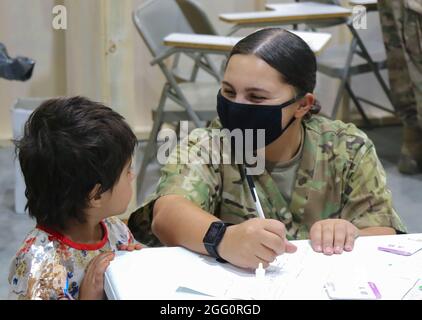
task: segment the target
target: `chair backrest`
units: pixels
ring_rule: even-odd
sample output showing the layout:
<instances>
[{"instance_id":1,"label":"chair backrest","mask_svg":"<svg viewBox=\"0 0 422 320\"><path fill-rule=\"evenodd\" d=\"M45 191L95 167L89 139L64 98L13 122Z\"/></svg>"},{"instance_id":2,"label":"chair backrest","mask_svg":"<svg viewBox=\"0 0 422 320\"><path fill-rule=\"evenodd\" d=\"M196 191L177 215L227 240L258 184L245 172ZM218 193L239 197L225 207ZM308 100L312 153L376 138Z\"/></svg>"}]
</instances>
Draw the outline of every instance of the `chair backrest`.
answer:
<instances>
[{"instance_id":1,"label":"chair backrest","mask_svg":"<svg viewBox=\"0 0 422 320\"><path fill-rule=\"evenodd\" d=\"M163 40L168 34L177 32L182 33L193 33L192 28L179 7L174 0L148 0L148 1L134 10L133 15L133 21L139 33L144 40L152 55L155 57L170 49L164 45Z\"/></svg>"},{"instance_id":2,"label":"chair backrest","mask_svg":"<svg viewBox=\"0 0 422 320\"><path fill-rule=\"evenodd\" d=\"M205 11L200 4L193 0L176 0L176 1L186 18L189 22L194 32L198 34L219 35L209 19Z\"/></svg>"}]
</instances>

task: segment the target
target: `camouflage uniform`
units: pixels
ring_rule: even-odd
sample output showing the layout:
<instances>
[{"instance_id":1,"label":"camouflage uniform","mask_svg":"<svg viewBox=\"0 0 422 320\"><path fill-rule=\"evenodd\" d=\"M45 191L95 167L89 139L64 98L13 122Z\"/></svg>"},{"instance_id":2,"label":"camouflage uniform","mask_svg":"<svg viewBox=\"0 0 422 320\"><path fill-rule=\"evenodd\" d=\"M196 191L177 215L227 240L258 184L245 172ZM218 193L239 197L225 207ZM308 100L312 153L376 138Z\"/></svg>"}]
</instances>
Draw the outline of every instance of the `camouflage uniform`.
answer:
<instances>
[{"instance_id":1,"label":"camouflage uniform","mask_svg":"<svg viewBox=\"0 0 422 320\"><path fill-rule=\"evenodd\" d=\"M419 125L422 129L422 0L406 0L402 1L392 0L379 0L378 5L387 57L387 63L391 88L391 93L395 109L405 125L412 127Z\"/></svg>"},{"instance_id":2,"label":"camouflage uniform","mask_svg":"<svg viewBox=\"0 0 422 320\"><path fill-rule=\"evenodd\" d=\"M332 121L319 116L312 116L309 120L303 120L305 138L302 157L297 172L291 202L287 202L268 172L254 178L258 195L267 218L278 219L286 225L288 239L304 239L309 237L309 230L313 223L321 219L334 218L342 218L350 221L359 228L378 226L390 227L405 233L405 227L392 207L390 191L387 189L385 172L377 157L374 146L367 136L352 124L345 124L340 121ZM160 245L159 240L151 233L152 210L155 200L164 195L181 195L206 211L227 222L238 223L258 216L246 179L242 179L238 164L167 164L162 168L161 176L155 193L148 198L140 208L131 215L128 225L137 240L149 246ZM188 150L195 148L198 141L206 134L210 140L215 141L213 128L222 128L218 118L207 128L196 129L189 135ZM177 158L181 152L180 143L171 154L171 158ZM227 139L221 134L216 139ZM212 152L219 152L212 148Z\"/></svg>"}]
</instances>

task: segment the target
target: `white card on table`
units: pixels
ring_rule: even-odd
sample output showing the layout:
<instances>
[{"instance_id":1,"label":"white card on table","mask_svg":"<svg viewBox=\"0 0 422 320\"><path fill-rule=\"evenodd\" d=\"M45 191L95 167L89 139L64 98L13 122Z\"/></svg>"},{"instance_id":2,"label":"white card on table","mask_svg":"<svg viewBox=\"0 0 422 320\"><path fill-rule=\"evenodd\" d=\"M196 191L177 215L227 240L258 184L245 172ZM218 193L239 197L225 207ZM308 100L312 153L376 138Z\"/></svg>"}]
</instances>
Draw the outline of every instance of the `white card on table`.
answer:
<instances>
[{"instance_id":1,"label":"white card on table","mask_svg":"<svg viewBox=\"0 0 422 320\"><path fill-rule=\"evenodd\" d=\"M405 256L410 256L422 249L422 240L412 239L404 239L394 243L387 243L384 245L379 246L378 249L379 250Z\"/></svg>"},{"instance_id":2,"label":"white card on table","mask_svg":"<svg viewBox=\"0 0 422 320\"><path fill-rule=\"evenodd\" d=\"M375 283L362 281L362 282L353 281L349 281L346 279L341 281L337 280L327 282L324 287L328 296L330 299L353 300L371 300L380 299L381 295Z\"/></svg>"},{"instance_id":3,"label":"white card on table","mask_svg":"<svg viewBox=\"0 0 422 320\"><path fill-rule=\"evenodd\" d=\"M412 288L404 295L403 300L422 300L422 279L418 279Z\"/></svg>"}]
</instances>

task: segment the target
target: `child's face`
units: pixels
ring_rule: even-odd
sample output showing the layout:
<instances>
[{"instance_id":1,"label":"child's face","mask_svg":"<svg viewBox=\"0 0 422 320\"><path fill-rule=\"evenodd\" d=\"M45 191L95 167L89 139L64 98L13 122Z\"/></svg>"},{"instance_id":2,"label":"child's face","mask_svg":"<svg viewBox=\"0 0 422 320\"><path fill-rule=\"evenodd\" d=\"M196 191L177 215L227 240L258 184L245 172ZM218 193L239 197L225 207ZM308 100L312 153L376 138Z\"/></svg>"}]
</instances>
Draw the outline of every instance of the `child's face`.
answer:
<instances>
[{"instance_id":1,"label":"child's face","mask_svg":"<svg viewBox=\"0 0 422 320\"><path fill-rule=\"evenodd\" d=\"M114 186L112 190L109 190L101 195L101 207L107 211L103 213L107 216L110 216L122 214L126 211L129 203L132 196L132 182L135 176L135 175L131 167L133 161L129 160L123 170L118 181Z\"/></svg>"}]
</instances>

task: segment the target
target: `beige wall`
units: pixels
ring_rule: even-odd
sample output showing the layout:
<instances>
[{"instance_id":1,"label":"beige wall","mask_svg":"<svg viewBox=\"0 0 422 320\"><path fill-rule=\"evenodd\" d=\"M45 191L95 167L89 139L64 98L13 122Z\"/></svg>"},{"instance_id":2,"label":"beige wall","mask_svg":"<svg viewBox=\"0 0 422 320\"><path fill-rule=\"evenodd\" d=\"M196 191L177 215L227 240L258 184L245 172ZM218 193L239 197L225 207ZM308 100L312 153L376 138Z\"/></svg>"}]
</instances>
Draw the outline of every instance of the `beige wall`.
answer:
<instances>
[{"instance_id":1,"label":"beige wall","mask_svg":"<svg viewBox=\"0 0 422 320\"><path fill-rule=\"evenodd\" d=\"M7 139L11 138L10 108L17 97L36 96L43 97L57 95L62 95L66 93L64 45L64 38L63 33L51 31L51 9L55 0L34 0L30 2L26 0L1 0L0 5L0 41L6 45L11 56L21 55L30 57L37 61L32 79L26 82L8 81L0 78L0 139Z\"/></svg>"}]
</instances>

